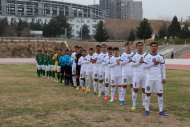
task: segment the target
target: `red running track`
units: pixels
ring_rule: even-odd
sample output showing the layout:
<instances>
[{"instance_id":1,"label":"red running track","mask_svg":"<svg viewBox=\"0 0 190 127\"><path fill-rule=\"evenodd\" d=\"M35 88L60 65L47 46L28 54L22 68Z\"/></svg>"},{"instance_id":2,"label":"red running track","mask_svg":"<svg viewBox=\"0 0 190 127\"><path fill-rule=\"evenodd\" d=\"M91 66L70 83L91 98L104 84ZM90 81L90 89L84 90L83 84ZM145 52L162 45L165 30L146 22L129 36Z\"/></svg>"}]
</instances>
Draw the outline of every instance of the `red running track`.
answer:
<instances>
[{"instance_id":1,"label":"red running track","mask_svg":"<svg viewBox=\"0 0 190 127\"><path fill-rule=\"evenodd\" d=\"M182 65L170 64L166 64L166 68L168 69L179 70L190 70L190 65Z\"/></svg>"}]
</instances>

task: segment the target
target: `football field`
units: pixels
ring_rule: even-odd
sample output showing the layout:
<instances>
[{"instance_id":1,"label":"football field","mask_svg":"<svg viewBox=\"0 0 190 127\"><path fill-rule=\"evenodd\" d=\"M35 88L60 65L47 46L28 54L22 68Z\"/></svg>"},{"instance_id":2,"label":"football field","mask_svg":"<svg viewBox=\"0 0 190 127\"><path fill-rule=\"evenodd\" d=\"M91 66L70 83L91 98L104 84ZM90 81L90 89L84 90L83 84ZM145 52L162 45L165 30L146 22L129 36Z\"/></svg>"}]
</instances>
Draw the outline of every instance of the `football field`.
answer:
<instances>
[{"instance_id":1,"label":"football field","mask_svg":"<svg viewBox=\"0 0 190 127\"><path fill-rule=\"evenodd\" d=\"M103 98L99 98L91 93L86 94L71 87L65 86L64 85L45 78L36 78L35 65L29 64L16 64L0 65L0 127L71 127L87 127L85 126L100 127L137 127L141 126L146 127L190 127L190 71L171 70L167 70L167 83L164 87L164 103L165 109L169 116L161 117L158 114L157 97L155 93L151 98L151 111L150 116L146 117L143 116L144 109L139 106L136 112L130 112L131 104L131 97L129 89L127 91L127 103L124 107L119 106L119 102L110 103L109 101L104 101ZM141 104L141 95L139 92L138 99L139 104Z\"/></svg>"}]
</instances>

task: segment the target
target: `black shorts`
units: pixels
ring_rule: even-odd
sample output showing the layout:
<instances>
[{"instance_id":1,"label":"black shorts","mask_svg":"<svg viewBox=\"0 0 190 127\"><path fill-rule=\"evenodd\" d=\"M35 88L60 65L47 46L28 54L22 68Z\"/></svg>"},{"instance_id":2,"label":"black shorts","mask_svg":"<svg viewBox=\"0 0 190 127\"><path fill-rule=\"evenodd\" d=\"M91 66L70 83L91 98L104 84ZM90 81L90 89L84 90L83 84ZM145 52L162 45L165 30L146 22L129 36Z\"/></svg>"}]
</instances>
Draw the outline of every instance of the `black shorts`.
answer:
<instances>
[{"instance_id":1,"label":"black shorts","mask_svg":"<svg viewBox=\"0 0 190 127\"><path fill-rule=\"evenodd\" d=\"M72 66L66 65L65 66L65 72L67 75L71 75L72 73Z\"/></svg>"},{"instance_id":2,"label":"black shorts","mask_svg":"<svg viewBox=\"0 0 190 127\"><path fill-rule=\"evenodd\" d=\"M77 65L76 68L76 75L80 75L81 66L79 65Z\"/></svg>"}]
</instances>

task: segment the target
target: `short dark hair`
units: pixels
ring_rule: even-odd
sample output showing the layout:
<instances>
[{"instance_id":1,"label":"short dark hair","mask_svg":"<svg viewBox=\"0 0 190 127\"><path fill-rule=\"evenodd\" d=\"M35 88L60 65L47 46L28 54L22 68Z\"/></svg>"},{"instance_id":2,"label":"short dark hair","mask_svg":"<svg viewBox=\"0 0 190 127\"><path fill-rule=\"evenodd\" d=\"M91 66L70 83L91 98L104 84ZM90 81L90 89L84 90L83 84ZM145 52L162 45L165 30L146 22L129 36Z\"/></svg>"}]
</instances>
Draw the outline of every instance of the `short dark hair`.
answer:
<instances>
[{"instance_id":1,"label":"short dark hair","mask_svg":"<svg viewBox=\"0 0 190 127\"><path fill-rule=\"evenodd\" d=\"M79 45L78 47L77 45L73 48L78 49L79 49Z\"/></svg>"},{"instance_id":2,"label":"short dark hair","mask_svg":"<svg viewBox=\"0 0 190 127\"><path fill-rule=\"evenodd\" d=\"M57 49L61 51L63 50L61 49Z\"/></svg>"},{"instance_id":3,"label":"short dark hair","mask_svg":"<svg viewBox=\"0 0 190 127\"><path fill-rule=\"evenodd\" d=\"M83 51L86 52L85 48L84 50L83 48L82 53Z\"/></svg>"},{"instance_id":4,"label":"short dark hair","mask_svg":"<svg viewBox=\"0 0 190 127\"><path fill-rule=\"evenodd\" d=\"M70 49L66 49L65 52L68 52L69 50Z\"/></svg>"},{"instance_id":5,"label":"short dark hair","mask_svg":"<svg viewBox=\"0 0 190 127\"><path fill-rule=\"evenodd\" d=\"M125 46L132 43L129 42L126 42L125 45Z\"/></svg>"},{"instance_id":6,"label":"short dark hair","mask_svg":"<svg viewBox=\"0 0 190 127\"><path fill-rule=\"evenodd\" d=\"M88 49L93 51L93 48L90 48Z\"/></svg>"},{"instance_id":7,"label":"short dark hair","mask_svg":"<svg viewBox=\"0 0 190 127\"><path fill-rule=\"evenodd\" d=\"M150 45L151 46L155 44L158 46L158 43L156 42L151 42Z\"/></svg>"},{"instance_id":8,"label":"short dark hair","mask_svg":"<svg viewBox=\"0 0 190 127\"><path fill-rule=\"evenodd\" d=\"M107 47L107 45L106 44L102 44L101 47L104 47L102 46Z\"/></svg>"},{"instance_id":9,"label":"short dark hair","mask_svg":"<svg viewBox=\"0 0 190 127\"><path fill-rule=\"evenodd\" d=\"M114 47L113 51L114 50L115 51L119 51L119 48L118 47Z\"/></svg>"},{"instance_id":10,"label":"short dark hair","mask_svg":"<svg viewBox=\"0 0 190 127\"><path fill-rule=\"evenodd\" d=\"M136 46L139 44L145 45L144 44L143 42L138 42L137 41Z\"/></svg>"},{"instance_id":11,"label":"short dark hair","mask_svg":"<svg viewBox=\"0 0 190 127\"><path fill-rule=\"evenodd\" d=\"M113 48L109 46L107 49L108 50L113 50Z\"/></svg>"},{"instance_id":12,"label":"short dark hair","mask_svg":"<svg viewBox=\"0 0 190 127\"><path fill-rule=\"evenodd\" d=\"M96 48L101 48L101 46L100 45L96 45Z\"/></svg>"}]
</instances>

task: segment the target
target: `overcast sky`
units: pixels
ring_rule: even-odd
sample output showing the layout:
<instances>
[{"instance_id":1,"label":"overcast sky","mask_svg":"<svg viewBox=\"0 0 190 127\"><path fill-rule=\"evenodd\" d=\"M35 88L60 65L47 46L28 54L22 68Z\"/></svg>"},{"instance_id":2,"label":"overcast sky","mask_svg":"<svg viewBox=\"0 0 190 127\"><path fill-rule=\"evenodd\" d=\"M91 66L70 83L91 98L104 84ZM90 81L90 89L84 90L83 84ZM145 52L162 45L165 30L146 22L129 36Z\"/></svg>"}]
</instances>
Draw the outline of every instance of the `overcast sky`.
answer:
<instances>
[{"instance_id":1,"label":"overcast sky","mask_svg":"<svg viewBox=\"0 0 190 127\"><path fill-rule=\"evenodd\" d=\"M183 20L187 18L187 16L190 16L190 0L134 0L137 1L143 1L143 16L144 18L155 19L172 19L175 14L179 19L183 18ZM83 4L87 5L95 3L94 2L94 0L59 0L57 1L71 2L76 3ZM99 1L99 0L95 0L97 4Z\"/></svg>"}]
</instances>

